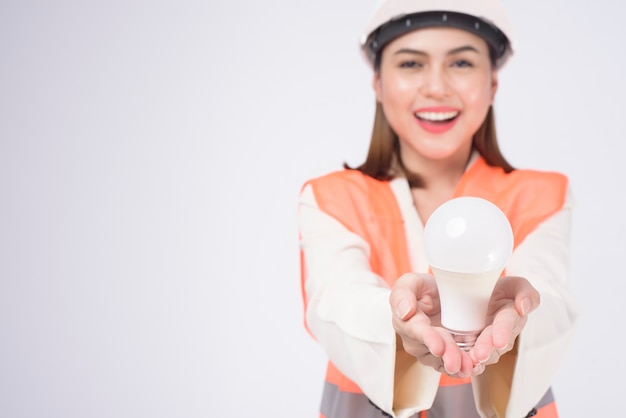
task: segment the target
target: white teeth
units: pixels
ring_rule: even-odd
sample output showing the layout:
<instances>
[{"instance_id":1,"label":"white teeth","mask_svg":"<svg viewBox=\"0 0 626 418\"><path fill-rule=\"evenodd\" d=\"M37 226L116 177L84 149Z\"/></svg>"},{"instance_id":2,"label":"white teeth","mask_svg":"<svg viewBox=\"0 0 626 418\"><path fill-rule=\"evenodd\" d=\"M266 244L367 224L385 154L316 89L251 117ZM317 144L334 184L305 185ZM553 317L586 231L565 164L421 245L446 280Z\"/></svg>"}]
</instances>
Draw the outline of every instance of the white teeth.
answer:
<instances>
[{"instance_id":1,"label":"white teeth","mask_svg":"<svg viewBox=\"0 0 626 418\"><path fill-rule=\"evenodd\" d=\"M452 119L460 113L457 111L451 111L449 112L417 112L416 115L418 118L431 121L442 121Z\"/></svg>"}]
</instances>

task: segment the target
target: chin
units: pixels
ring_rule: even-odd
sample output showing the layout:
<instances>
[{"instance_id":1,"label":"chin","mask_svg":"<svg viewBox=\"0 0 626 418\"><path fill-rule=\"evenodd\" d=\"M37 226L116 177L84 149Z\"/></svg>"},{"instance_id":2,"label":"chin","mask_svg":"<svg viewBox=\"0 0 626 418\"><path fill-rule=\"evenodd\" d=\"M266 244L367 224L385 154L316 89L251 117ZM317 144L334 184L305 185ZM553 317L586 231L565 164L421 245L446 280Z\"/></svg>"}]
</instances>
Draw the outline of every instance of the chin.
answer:
<instances>
[{"instance_id":1,"label":"chin","mask_svg":"<svg viewBox=\"0 0 626 418\"><path fill-rule=\"evenodd\" d=\"M456 160L462 157L466 157L468 153L467 151L456 148L445 148L443 149L439 148L437 149L431 149L420 151L418 149L418 152L423 158L428 160L446 162L444 161Z\"/></svg>"}]
</instances>

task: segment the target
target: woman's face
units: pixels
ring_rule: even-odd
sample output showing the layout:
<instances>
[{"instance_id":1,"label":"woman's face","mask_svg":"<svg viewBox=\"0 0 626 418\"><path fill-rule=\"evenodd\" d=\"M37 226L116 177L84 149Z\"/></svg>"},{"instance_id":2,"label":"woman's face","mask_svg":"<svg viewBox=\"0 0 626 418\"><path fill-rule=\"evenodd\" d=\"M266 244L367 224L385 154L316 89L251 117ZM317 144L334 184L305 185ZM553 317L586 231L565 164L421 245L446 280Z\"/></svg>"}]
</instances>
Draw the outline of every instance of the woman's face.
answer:
<instances>
[{"instance_id":1,"label":"woman's face","mask_svg":"<svg viewBox=\"0 0 626 418\"><path fill-rule=\"evenodd\" d=\"M472 137L484 121L497 89L497 74L491 64L487 43L481 38L463 30L451 28L428 28L414 31L397 38L385 47L382 53L380 68L375 74L373 83L377 98L390 125L399 137L403 162L407 168L418 167L422 161L461 161L466 162L471 149Z\"/></svg>"}]
</instances>

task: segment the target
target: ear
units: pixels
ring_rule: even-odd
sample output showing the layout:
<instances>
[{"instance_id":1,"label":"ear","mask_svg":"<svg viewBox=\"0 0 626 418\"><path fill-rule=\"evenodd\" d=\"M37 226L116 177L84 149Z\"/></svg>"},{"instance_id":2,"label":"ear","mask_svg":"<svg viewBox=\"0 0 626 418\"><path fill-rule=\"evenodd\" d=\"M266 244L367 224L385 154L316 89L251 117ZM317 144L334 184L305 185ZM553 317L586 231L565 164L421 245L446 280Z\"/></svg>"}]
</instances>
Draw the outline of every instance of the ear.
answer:
<instances>
[{"instance_id":1,"label":"ear","mask_svg":"<svg viewBox=\"0 0 626 418\"><path fill-rule=\"evenodd\" d=\"M498 73L496 70L492 71L492 75L491 94L491 104L493 105L498 87Z\"/></svg>"},{"instance_id":2,"label":"ear","mask_svg":"<svg viewBox=\"0 0 626 418\"><path fill-rule=\"evenodd\" d=\"M375 93L377 102L381 102L382 94L382 84L381 80L380 73L379 71L374 71L373 79L372 82L372 86Z\"/></svg>"}]
</instances>

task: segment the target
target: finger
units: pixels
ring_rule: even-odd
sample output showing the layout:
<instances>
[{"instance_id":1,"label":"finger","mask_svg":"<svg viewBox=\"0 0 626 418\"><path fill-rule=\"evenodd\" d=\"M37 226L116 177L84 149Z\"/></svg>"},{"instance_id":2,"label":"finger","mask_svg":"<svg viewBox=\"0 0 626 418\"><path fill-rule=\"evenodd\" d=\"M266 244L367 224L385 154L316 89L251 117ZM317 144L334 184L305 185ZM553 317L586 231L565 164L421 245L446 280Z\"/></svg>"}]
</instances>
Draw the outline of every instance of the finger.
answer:
<instances>
[{"instance_id":1,"label":"finger","mask_svg":"<svg viewBox=\"0 0 626 418\"><path fill-rule=\"evenodd\" d=\"M400 277L395 283L389 297L390 304L395 315L399 318L405 320L413 316L417 309L417 302L416 293L419 286L419 276L412 273L407 273Z\"/></svg>"},{"instance_id":2,"label":"finger","mask_svg":"<svg viewBox=\"0 0 626 418\"><path fill-rule=\"evenodd\" d=\"M529 281L524 278L515 276L507 276L500 279L503 285L502 289L506 297L515 300L515 305L517 310L520 315L527 315L538 307L540 303L540 296L536 289L531 285Z\"/></svg>"},{"instance_id":3,"label":"finger","mask_svg":"<svg viewBox=\"0 0 626 418\"><path fill-rule=\"evenodd\" d=\"M396 316L402 320L406 320L410 318L414 315L417 310L417 300L413 297L409 296L401 299L396 304L392 303L392 307Z\"/></svg>"},{"instance_id":4,"label":"finger","mask_svg":"<svg viewBox=\"0 0 626 418\"><path fill-rule=\"evenodd\" d=\"M472 360L467 353L459 349L455 342L446 338L445 339L445 352L440 356L436 356L429 352L427 353L419 359L420 363L431 367L441 373L444 373L453 377L463 378L471 376L474 365Z\"/></svg>"},{"instance_id":5,"label":"finger","mask_svg":"<svg viewBox=\"0 0 626 418\"><path fill-rule=\"evenodd\" d=\"M463 353L454 340L450 332L442 328L434 328L441 337L444 343L444 350L441 356L446 372L451 375L457 374L463 370L463 355L468 353ZM471 367L468 368L466 359L466 368L465 372L468 373L471 369Z\"/></svg>"},{"instance_id":6,"label":"finger","mask_svg":"<svg viewBox=\"0 0 626 418\"><path fill-rule=\"evenodd\" d=\"M432 327L428 319L420 314L407 323L410 328L407 333L414 342L421 345L424 352L420 354L430 353L437 357L441 357L444 353L446 344L441 334L436 330L438 329Z\"/></svg>"},{"instance_id":7,"label":"finger","mask_svg":"<svg viewBox=\"0 0 626 418\"><path fill-rule=\"evenodd\" d=\"M440 358L443 356L446 350L446 343L445 339L439 331L440 330L429 325L428 329L423 330L423 338L424 344L433 355Z\"/></svg>"},{"instance_id":8,"label":"finger","mask_svg":"<svg viewBox=\"0 0 626 418\"><path fill-rule=\"evenodd\" d=\"M516 310L511 308L507 308L499 312L494 319L492 326L492 339L494 347L499 350L503 350L512 345L512 341L516 336L516 332L520 327L522 319Z\"/></svg>"},{"instance_id":9,"label":"finger","mask_svg":"<svg viewBox=\"0 0 626 418\"><path fill-rule=\"evenodd\" d=\"M518 312L520 316L525 316L537 309L540 303L540 299L539 294L535 292L528 294L522 292L516 296L515 301L515 305Z\"/></svg>"},{"instance_id":10,"label":"finger","mask_svg":"<svg viewBox=\"0 0 626 418\"><path fill-rule=\"evenodd\" d=\"M418 358L430 354L440 357L443 353L445 348L445 344L440 334L433 328L427 315L419 310L413 317L408 320L402 320L396 317L392 318L394 328L402 340L406 352Z\"/></svg>"},{"instance_id":11,"label":"finger","mask_svg":"<svg viewBox=\"0 0 626 418\"><path fill-rule=\"evenodd\" d=\"M433 291L437 290L431 277L423 274L408 273L401 276L395 283L389 297L390 304L395 315L401 319L406 320L412 317L420 308L421 302L421 309L431 309L434 305Z\"/></svg>"},{"instance_id":12,"label":"finger","mask_svg":"<svg viewBox=\"0 0 626 418\"><path fill-rule=\"evenodd\" d=\"M475 364L485 364L490 358L492 354L495 349L493 342L493 327L488 325L481 333L477 339L474 346L470 352L470 355Z\"/></svg>"},{"instance_id":13,"label":"finger","mask_svg":"<svg viewBox=\"0 0 626 418\"><path fill-rule=\"evenodd\" d=\"M477 376L481 374L485 371L485 365L482 363L477 363L472 370L471 375L473 376Z\"/></svg>"},{"instance_id":14,"label":"finger","mask_svg":"<svg viewBox=\"0 0 626 418\"><path fill-rule=\"evenodd\" d=\"M460 349L459 348L454 357L454 361L447 360L443 360L444 370L447 374L454 377L465 378L471 376L475 367L473 362L468 353Z\"/></svg>"},{"instance_id":15,"label":"finger","mask_svg":"<svg viewBox=\"0 0 626 418\"><path fill-rule=\"evenodd\" d=\"M474 363L469 355L469 353L462 351L462 362L461 369L459 372L459 376L462 377L468 377L472 375L473 374L474 366L475 368Z\"/></svg>"}]
</instances>

